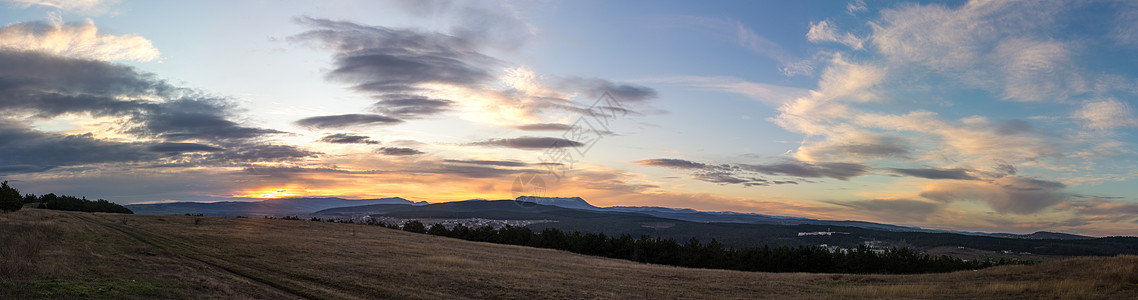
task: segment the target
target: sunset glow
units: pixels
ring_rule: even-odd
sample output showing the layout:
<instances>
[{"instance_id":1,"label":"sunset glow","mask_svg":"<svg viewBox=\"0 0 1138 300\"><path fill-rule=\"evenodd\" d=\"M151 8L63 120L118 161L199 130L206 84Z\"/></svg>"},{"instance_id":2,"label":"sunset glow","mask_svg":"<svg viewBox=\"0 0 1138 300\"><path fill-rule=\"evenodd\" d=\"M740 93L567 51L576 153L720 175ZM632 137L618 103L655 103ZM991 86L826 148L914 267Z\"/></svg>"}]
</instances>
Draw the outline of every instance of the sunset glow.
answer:
<instances>
[{"instance_id":1,"label":"sunset glow","mask_svg":"<svg viewBox=\"0 0 1138 300\"><path fill-rule=\"evenodd\" d=\"M582 198L597 206L654 206L875 222L954 230L1027 233L1043 230L1100 236L1133 234L1138 227L1138 153L1134 152L1138 90L1138 5L1127 1L740 1L709 3L677 1L338 1L333 4L267 1L94 1L69 2L3 1L0 40L0 177L27 193L61 193L128 203L175 201L226 201L299 197L400 198L431 202L513 198L520 195Z\"/></svg>"}]
</instances>

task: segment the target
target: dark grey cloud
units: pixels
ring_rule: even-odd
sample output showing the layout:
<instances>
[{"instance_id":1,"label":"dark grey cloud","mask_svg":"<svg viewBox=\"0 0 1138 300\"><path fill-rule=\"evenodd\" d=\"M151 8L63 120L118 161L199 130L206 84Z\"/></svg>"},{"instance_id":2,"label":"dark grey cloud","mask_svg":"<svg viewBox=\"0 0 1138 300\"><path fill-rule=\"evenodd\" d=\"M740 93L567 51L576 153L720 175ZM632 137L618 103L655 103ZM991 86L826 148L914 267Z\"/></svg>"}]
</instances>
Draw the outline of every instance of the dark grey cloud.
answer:
<instances>
[{"instance_id":1,"label":"dark grey cloud","mask_svg":"<svg viewBox=\"0 0 1138 300\"><path fill-rule=\"evenodd\" d=\"M396 124L404 121L380 115L370 114L346 114L342 115L321 116L305 118L294 122L300 126L321 129L335 129L347 127L366 125L381 125Z\"/></svg>"},{"instance_id":2,"label":"dark grey cloud","mask_svg":"<svg viewBox=\"0 0 1138 300\"><path fill-rule=\"evenodd\" d=\"M458 99L432 99L421 95L433 91L431 85L446 85L460 87L492 95L499 105L514 106L534 116L544 110L554 109L589 114L626 114L634 112L618 103L578 104L558 96L534 96L510 89L498 89L489 84L497 79L496 73L509 64L484 54L485 49L501 48L502 43L494 36L504 29L493 26L493 31L484 31L474 24L457 27L452 34L364 25L352 22L302 17L296 21L309 28L306 32L290 37L290 41L314 44L333 53L334 66L325 76L327 80L351 85L351 89L381 99L374 107L376 112L397 118L413 119L449 111ZM564 93L579 93L596 100L605 93L622 102L635 103L659 97L653 88L636 85L616 83L601 79L574 78L559 79L553 86L565 89ZM477 25L498 24L499 17L487 18L487 11L460 14L483 16L477 18Z\"/></svg>"},{"instance_id":3,"label":"dark grey cloud","mask_svg":"<svg viewBox=\"0 0 1138 300\"><path fill-rule=\"evenodd\" d=\"M1018 171L1016 167L1012 164L1005 161L999 161L994 168L998 175L993 177L1000 177L1008 175L1016 175Z\"/></svg>"},{"instance_id":4,"label":"dark grey cloud","mask_svg":"<svg viewBox=\"0 0 1138 300\"><path fill-rule=\"evenodd\" d=\"M242 126L236 122L228 120L235 109L232 104L222 99L212 98L183 98L168 101L152 107L149 113L136 115L131 120L140 125L132 127L128 132L143 136L148 136L176 140L207 140L212 141L250 139L271 135L286 133L281 131L271 129Z\"/></svg>"},{"instance_id":5,"label":"dark grey cloud","mask_svg":"<svg viewBox=\"0 0 1138 300\"><path fill-rule=\"evenodd\" d=\"M554 123L535 123L533 124L527 124L521 125L514 127L519 130L526 131L566 131L572 129L572 126L566 124Z\"/></svg>"},{"instance_id":6,"label":"dark grey cloud","mask_svg":"<svg viewBox=\"0 0 1138 300\"><path fill-rule=\"evenodd\" d=\"M380 142L371 139L370 137L366 136L339 133L337 134L333 134L327 135L321 138L322 142L338 144L379 144Z\"/></svg>"},{"instance_id":7,"label":"dark grey cloud","mask_svg":"<svg viewBox=\"0 0 1138 300\"><path fill-rule=\"evenodd\" d=\"M960 168L946 169L933 168L915 169L909 169L893 168L892 171L902 175L931 179L943 179L966 180L976 180L980 179L969 174L969 170Z\"/></svg>"},{"instance_id":8,"label":"dark grey cloud","mask_svg":"<svg viewBox=\"0 0 1138 300\"><path fill-rule=\"evenodd\" d=\"M874 199L872 200L842 201L829 201L829 203L854 209L886 220L895 221L925 221L929 215L936 211L942 204L918 200L900 199Z\"/></svg>"},{"instance_id":9,"label":"dark grey cloud","mask_svg":"<svg viewBox=\"0 0 1138 300\"><path fill-rule=\"evenodd\" d=\"M454 101L439 99L432 99L424 96L406 95L390 95L375 103L373 107L376 112L386 115L402 118L417 118L442 113L450 110Z\"/></svg>"},{"instance_id":10,"label":"dark grey cloud","mask_svg":"<svg viewBox=\"0 0 1138 300\"><path fill-rule=\"evenodd\" d=\"M631 103L640 102L657 98L659 95L657 91L649 87L627 84L615 83L604 79L588 78L570 77L562 79L561 84L571 89L577 90L582 92L587 96L593 99L599 98L606 93L613 97L618 101Z\"/></svg>"},{"instance_id":11,"label":"dark grey cloud","mask_svg":"<svg viewBox=\"0 0 1138 300\"><path fill-rule=\"evenodd\" d=\"M552 148L556 148L579 147L585 145L579 142L562 138L546 137L537 137L523 136L523 137L500 139L493 139L471 143L471 145L504 147L527 150L540 150Z\"/></svg>"},{"instance_id":12,"label":"dark grey cloud","mask_svg":"<svg viewBox=\"0 0 1138 300\"><path fill-rule=\"evenodd\" d=\"M0 70L0 109L12 112L24 112L39 118L51 118L65 114L90 114L94 116L128 117L131 121L123 126L123 132L142 136L176 140L196 139L214 141L229 139L251 139L284 132L275 130L243 126L230 120L236 117L237 108L228 99L207 95L202 92L173 86L151 74L138 72L131 67L99 61L60 57L41 53L0 50L0 65L6 66Z\"/></svg>"},{"instance_id":13,"label":"dark grey cloud","mask_svg":"<svg viewBox=\"0 0 1138 300\"><path fill-rule=\"evenodd\" d=\"M679 159L646 159L635 162L639 165L646 166L663 167L681 169L704 169L710 167L709 165L702 163Z\"/></svg>"},{"instance_id":14,"label":"dark grey cloud","mask_svg":"<svg viewBox=\"0 0 1138 300\"><path fill-rule=\"evenodd\" d=\"M12 174L44 171L66 166L144 161L157 159L159 154L148 151L145 146L138 144L115 142L96 138L91 134L70 135L42 132L33 129L28 126L11 121L0 119L0 174Z\"/></svg>"},{"instance_id":15,"label":"dark grey cloud","mask_svg":"<svg viewBox=\"0 0 1138 300\"><path fill-rule=\"evenodd\" d=\"M376 150L376 152L384 155L393 156L406 156L424 154L424 152L414 149L410 148L394 147L383 147Z\"/></svg>"},{"instance_id":16,"label":"dark grey cloud","mask_svg":"<svg viewBox=\"0 0 1138 300\"><path fill-rule=\"evenodd\" d=\"M206 158L211 161L234 163L267 162L274 162L298 160L304 158L317 156L320 153L303 150L294 146L288 145L241 143L243 144L226 145L226 151L214 153Z\"/></svg>"},{"instance_id":17,"label":"dark grey cloud","mask_svg":"<svg viewBox=\"0 0 1138 300\"><path fill-rule=\"evenodd\" d=\"M452 163L468 164L477 165L487 165L491 166L512 167L520 167L530 165L524 162L516 161L505 161L483 160L458 160L448 159L443 162Z\"/></svg>"},{"instance_id":18,"label":"dark grey cloud","mask_svg":"<svg viewBox=\"0 0 1138 300\"><path fill-rule=\"evenodd\" d=\"M296 21L313 29L290 38L290 40L304 42L315 42L334 51L335 67L325 76L328 80L351 84L356 91L376 93L402 93L420 90L419 84L436 83L464 86L478 85L493 78L487 68L499 65L499 61L478 52L479 45L471 40L446 34L405 29L395 29L379 26L367 26L351 22L301 17Z\"/></svg>"},{"instance_id":19,"label":"dark grey cloud","mask_svg":"<svg viewBox=\"0 0 1138 300\"><path fill-rule=\"evenodd\" d=\"M37 52L23 52L0 49L0 78L0 107L8 111L22 111L32 113L44 119L68 113L88 113L98 116L115 116L133 113L146 107L148 102L143 101L119 100L155 96L168 99L185 91L154 78L152 74L139 73L129 66L112 64L100 61L65 58Z\"/></svg>"},{"instance_id":20,"label":"dark grey cloud","mask_svg":"<svg viewBox=\"0 0 1138 300\"><path fill-rule=\"evenodd\" d=\"M757 165L740 164L739 167L745 170L772 175L781 175L801 177L813 177L815 178L826 177L844 180L854 177L866 174L871 168L866 165L858 163L832 162L822 162L812 163L793 160L789 160L780 163Z\"/></svg>"},{"instance_id":21,"label":"dark grey cloud","mask_svg":"<svg viewBox=\"0 0 1138 300\"><path fill-rule=\"evenodd\" d=\"M64 167L77 168L87 165L119 163L131 163L139 167L225 165L241 162L276 161L301 158L316 155L292 146L276 146L263 143L263 138L285 132L245 125L239 122L241 110L230 99L172 85L152 74L140 72L131 67L102 61L68 58L41 53L0 50L0 103L0 107L6 114L0 117L4 143L0 143L0 169L10 173L37 172ZM47 132L31 128L25 124L36 119L50 119L63 115L73 115L116 118L118 129L114 132L144 138L148 142L126 142L101 139L92 134L66 134ZM16 119L28 115L31 119Z\"/></svg>"},{"instance_id":22,"label":"dark grey cloud","mask_svg":"<svg viewBox=\"0 0 1138 300\"><path fill-rule=\"evenodd\" d=\"M147 150L155 152L168 153L204 152L215 152L224 151L225 149L220 148L208 145L193 143L159 143L147 147Z\"/></svg>"}]
</instances>

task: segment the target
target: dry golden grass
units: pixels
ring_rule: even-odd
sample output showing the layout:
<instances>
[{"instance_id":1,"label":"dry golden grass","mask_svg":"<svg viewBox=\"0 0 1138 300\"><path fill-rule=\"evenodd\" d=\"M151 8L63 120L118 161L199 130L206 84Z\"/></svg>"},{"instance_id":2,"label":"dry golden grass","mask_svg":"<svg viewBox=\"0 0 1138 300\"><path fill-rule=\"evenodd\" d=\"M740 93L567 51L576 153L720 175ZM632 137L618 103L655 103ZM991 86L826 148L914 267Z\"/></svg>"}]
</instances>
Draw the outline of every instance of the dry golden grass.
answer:
<instances>
[{"instance_id":1,"label":"dry golden grass","mask_svg":"<svg viewBox=\"0 0 1138 300\"><path fill-rule=\"evenodd\" d=\"M573 298L787 298L804 299L859 298L1027 298L1082 299L1138 297L1138 257L1082 258L1058 261L1034 266L1011 266L946 274L904 275L794 274L757 273L672 267L585 256L553 250L470 242L370 226L302 221L76 213L28 209L0 215L0 260L5 266L0 272L0 298L70 298L86 296L104 298Z\"/></svg>"}]
</instances>

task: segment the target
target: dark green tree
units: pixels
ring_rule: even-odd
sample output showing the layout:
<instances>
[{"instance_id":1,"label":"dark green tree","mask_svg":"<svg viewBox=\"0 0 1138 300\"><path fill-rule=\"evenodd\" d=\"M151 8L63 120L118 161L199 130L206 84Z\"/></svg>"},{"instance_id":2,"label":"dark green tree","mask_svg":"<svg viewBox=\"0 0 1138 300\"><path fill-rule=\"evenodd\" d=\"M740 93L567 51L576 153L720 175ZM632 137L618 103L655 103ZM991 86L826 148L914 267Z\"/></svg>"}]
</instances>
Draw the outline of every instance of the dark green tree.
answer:
<instances>
[{"instance_id":1,"label":"dark green tree","mask_svg":"<svg viewBox=\"0 0 1138 300\"><path fill-rule=\"evenodd\" d=\"M5 213L12 211L16 211L22 208L24 199L18 190L9 186L7 181L3 181L0 185L0 209Z\"/></svg>"},{"instance_id":2,"label":"dark green tree","mask_svg":"<svg viewBox=\"0 0 1138 300\"><path fill-rule=\"evenodd\" d=\"M406 231L416 233L425 233L426 229L425 225L417 220L411 220L413 221L406 222L403 226L403 230Z\"/></svg>"}]
</instances>

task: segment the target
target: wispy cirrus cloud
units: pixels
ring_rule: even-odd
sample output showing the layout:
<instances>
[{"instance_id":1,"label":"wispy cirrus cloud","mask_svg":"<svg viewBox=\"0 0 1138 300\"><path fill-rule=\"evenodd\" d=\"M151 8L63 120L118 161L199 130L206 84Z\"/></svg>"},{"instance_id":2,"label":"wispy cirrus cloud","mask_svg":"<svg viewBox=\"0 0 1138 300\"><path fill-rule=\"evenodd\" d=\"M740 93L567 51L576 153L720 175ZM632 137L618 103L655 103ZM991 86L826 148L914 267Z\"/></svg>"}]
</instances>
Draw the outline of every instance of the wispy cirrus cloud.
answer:
<instances>
[{"instance_id":1,"label":"wispy cirrus cloud","mask_svg":"<svg viewBox=\"0 0 1138 300\"><path fill-rule=\"evenodd\" d=\"M741 184L745 186L762 186L774 184L797 184L800 178L821 178L825 177L844 180L867 174L871 168L866 165L857 163L835 162L805 162L792 159L785 159L779 162L763 164L710 164L681 159L647 159L634 162L642 166L662 167L688 171L694 179L703 181L722 184ZM764 176L786 176L792 178L783 178L769 179Z\"/></svg>"}]
</instances>

